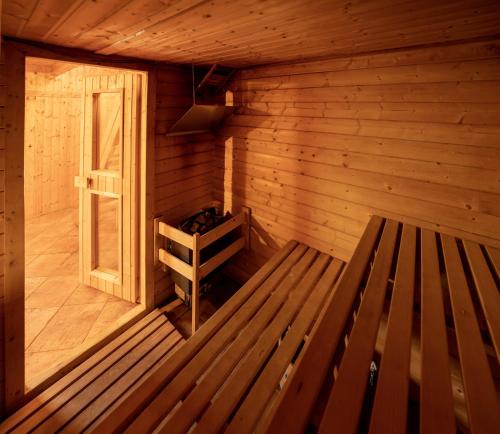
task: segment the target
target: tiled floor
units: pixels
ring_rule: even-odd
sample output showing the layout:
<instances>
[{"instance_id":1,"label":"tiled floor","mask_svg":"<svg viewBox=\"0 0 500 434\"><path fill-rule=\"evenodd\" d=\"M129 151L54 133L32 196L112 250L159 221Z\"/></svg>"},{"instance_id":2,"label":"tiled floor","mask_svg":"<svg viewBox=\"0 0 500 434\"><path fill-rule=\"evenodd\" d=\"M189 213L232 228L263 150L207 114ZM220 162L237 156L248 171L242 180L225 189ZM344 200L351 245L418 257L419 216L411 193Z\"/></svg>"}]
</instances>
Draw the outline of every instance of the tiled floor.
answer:
<instances>
[{"instance_id":1,"label":"tiled floor","mask_svg":"<svg viewBox=\"0 0 500 434\"><path fill-rule=\"evenodd\" d=\"M25 312L26 388L30 389L59 365L64 364L75 349L90 343L99 333L110 331L118 319L138 305L124 301L78 282L78 218L77 211L71 209L52 213L26 222L26 283L25 287L26 307Z\"/></svg>"}]
</instances>

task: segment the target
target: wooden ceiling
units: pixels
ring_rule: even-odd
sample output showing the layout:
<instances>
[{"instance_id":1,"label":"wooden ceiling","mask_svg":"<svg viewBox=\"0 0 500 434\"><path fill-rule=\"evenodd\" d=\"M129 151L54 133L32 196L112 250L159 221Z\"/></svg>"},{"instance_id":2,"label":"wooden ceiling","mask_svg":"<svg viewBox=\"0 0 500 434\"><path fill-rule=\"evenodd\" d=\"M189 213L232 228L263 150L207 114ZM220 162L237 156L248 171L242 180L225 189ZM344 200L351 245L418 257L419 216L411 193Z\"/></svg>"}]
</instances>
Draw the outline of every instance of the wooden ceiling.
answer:
<instances>
[{"instance_id":1,"label":"wooden ceiling","mask_svg":"<svg viewBox=\"0 0 500 434\"><path fill-rule=\"evenodd\" d=\"M170 62L204 64L219 63L236 67L329 56L348 55L357 53L495 35L500 33L500 2L480 0L355 0L348 1L320 0L3 0L2 33L19 38L40 41L53 44L87 49L102 54L116 54Z\"/></svg>"}]
</instances>

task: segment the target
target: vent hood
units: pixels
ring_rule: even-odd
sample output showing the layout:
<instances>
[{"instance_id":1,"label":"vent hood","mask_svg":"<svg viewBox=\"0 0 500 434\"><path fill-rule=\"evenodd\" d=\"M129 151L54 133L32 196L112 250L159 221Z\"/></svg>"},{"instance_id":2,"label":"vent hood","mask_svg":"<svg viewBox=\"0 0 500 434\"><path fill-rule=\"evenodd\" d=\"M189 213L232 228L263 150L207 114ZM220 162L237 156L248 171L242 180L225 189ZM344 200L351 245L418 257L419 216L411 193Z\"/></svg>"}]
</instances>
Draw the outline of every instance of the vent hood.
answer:
<instances>
[{"instance_id":1,"label":"vent hood","mask_svg":"<svg viewBox=\"0 0 500 434\"><path fill-rule=\"evenodd\" d=\"M193 104L187 111L170 129L166 136L174 136L208 132L220 125L226 117L233 113L234 107L217 104L197 104L196 100L194 65L192 68L193 92ZM210 78L218 66L214 64L196 88L198 91L204 86L217 84L217 90L221 90L223 86L229 79L231 74L222 77L225 83L221 84Z\"/></svg>"},{"instance_id":2,"label":"vent hood","mask_svg":"<svg viewBox=\"0 0 500 434\"><path fill-rule=\"evenodd\" d=\"M168 134L169 136L176 135L191 134L205 132L209 131L216 127L228 116L233 113L234 107L230 106L202 104L198 104L194 103L188 110L170 129Z\"/></svg>"}]
</instances>

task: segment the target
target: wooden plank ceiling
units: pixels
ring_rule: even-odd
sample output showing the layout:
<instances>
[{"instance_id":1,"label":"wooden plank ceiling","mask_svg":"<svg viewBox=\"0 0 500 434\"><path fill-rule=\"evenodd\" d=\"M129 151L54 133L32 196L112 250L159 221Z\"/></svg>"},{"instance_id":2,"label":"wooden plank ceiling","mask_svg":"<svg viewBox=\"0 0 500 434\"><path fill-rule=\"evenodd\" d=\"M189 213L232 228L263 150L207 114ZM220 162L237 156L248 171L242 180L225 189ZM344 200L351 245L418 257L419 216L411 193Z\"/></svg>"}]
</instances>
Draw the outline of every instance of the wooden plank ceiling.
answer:
<instances>
[{"instance_id":1,"label":"wooden plank ceiling","mask_svg":"<svg viewBox=\"0 0 500 434\"><path fill-rule=\"evenodd\" d=\"M3 0L2 30L5 35L59 45L83 48L103 54L117 54L170 62L206 64L217 63L238 67L327 56L348 55L357 53L495 35L500 30L500 2L481 0L354 0L348 1L322 0L76 0Z\"/></svg>"}]
</instances>

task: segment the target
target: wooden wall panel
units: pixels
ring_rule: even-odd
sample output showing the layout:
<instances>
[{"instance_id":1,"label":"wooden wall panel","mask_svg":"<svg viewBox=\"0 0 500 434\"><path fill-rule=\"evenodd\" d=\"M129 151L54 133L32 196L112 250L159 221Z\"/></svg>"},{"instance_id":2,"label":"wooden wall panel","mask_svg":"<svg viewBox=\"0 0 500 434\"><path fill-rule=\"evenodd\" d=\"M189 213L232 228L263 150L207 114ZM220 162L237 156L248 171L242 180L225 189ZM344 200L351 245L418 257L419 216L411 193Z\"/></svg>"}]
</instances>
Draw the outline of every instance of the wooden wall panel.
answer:
<instances>
[{"instance_id":1,"label":"wooden wall panel","mask_svg":"<svg viewBox=\"0 0 500 434\"><path fill-rule=\"evenodd\" d=\"M73 184L73 179L79 172L81 111L84 73L83 68L78 67L57 76L31 69L31 63L28 59L26 83L25 177L26 206L25 210L27 219L68 208L78 208L78 191Z\"/></svg>"},{"instance_id":2,"label":"wooden wall panel","mask_svg":"<svg viewBox=\"0 0 500 434\"><path fill-rule=\"evenodd\" d=\"M110 0L104 1L4 0L3 26L5 34L19 38L87 49L102 54L120 53L124 55L178 63L212 64L216 63L240 67L329 56L337 56L497 35L500 16L500 3L490 0L448 0L439 2L430 0L352 0L348 1L316 0L252 0L238 1L216 0Z\"/></svg>"},{"instance_id":3,"label":"wooden wall panel","mask_svg":"<svg viewBox=\"0 0 500 434\"><path fill-rule=\"evenodd\" d=\"M210 203L214 198L213 182L215 138L211 133L168 137L166 134L175 121L179 119L192 104L192 97L190 69L176 69L165 67L158 70L157 92L155 166L155 216L163 217L170 222L175 222L190 215ZM160 269L156 269L155 302L160 302L172 294L173 289L169 276Z\"/></svg>"},{"instance_id":4,"label":"wooden wall panel","mask_svg":"<svg viewBox=\"0 0 500 434\"><path fill-rule=\"evenodd\" d=\"M24 120L25 66L23 53L9 47L4 53L5 59L4 67L6 88L5 97L4 127L5 137L3 156L4 182L3 204L4 218L3 226L4 230L3 243L3 300L2 305L4 310L3 323L3 349L4 359L0 365L0 370L4 371L4 384L2 394L6 410L10 411L18 404L24 393L24 328L22 322L24 315L24 262L18 259L24 257L24 205L23 177L24 155L23 151L24 133Z\"/></svg>"},{"instance_id":5,"label":"wooden wall panel","mask_svg":"<svg viewBox=\"0 0 500 434\"><path fill-rule=\"evenodd\" d=\"M7 86L5 62L5 57L1 44L0 47L0 366L5 367L5 345L4 337L5 333L4 324L4 240L4 198L5 186L4 182L5 178L5 125L4 121ZM0 371L0 416L5 412L5 373L3 367Z\"/></svg>"},{"instance_id":6,"label":"wooden wall panel","mask_svg":"<svg viewBox=\"0 0 500 434\"><path fill-rule=\"evenodd\" d=\"M253 259L265 256L291 237L348 260L371 214L377 214L500 246L500 41L493 40L445 47L409 50L306 63L260 67L241 71L232 84L237 113L225 123L217 139L216 165L219 170L216 188L218 198L232 202L233 207L251 206L257 229Z\"/></svg>"}]
</instances>

